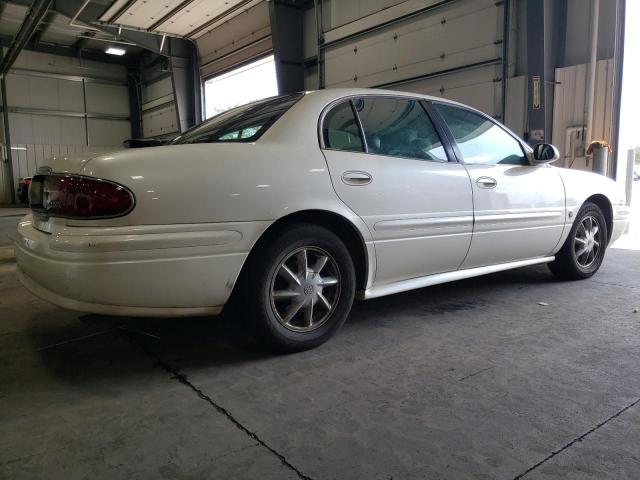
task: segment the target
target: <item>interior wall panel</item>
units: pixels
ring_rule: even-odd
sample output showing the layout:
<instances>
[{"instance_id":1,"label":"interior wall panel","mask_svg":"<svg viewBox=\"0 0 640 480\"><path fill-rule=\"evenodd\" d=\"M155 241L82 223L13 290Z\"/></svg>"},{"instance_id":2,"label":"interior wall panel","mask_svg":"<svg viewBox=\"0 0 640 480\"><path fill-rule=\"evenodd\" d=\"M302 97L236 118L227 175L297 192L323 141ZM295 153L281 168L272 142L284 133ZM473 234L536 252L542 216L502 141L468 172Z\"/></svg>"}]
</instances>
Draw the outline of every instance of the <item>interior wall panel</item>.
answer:
<instances>
[{"instance_id":1,"label":"interior wall panel","mask_svg":"<svg viewBox=\"0 0 640 480\"><path fill-rule=\"evenodd\" d=\"M7 78L7 99L10 107L20 107L77 112L82 112L84 107L83 100L82 83L78 81L73 81L56 78L38 77L29 75L9 74Z\"/></svg>"},{"instance_id":2,"label":"interior wall panel","mask_svg":"<svg viewBox=\"0 0 640 480\"><path fill-rule=\"evenodd\" d=\"M53 145L31 144L14 144L14 148L12 152L14 179L16 186L19 179L26 177L35 175L38 167L46 164L51 157L62 155L70 155L86 153L101 153L111 151L117 148L117 146L98 146L76 145ZM0 190L0 199L4 193Z\"/></svg>"},{"instance_id":3,"label":"interior wall panel","mask_svg":"<svg viewBox=\"0 0 640 480\"><path fill-rule=\"evenodd\" d=\"M92 113L97 113L129 116L129 95L127 86L101 84L88 82L86 85L86 104L87 112Z\"/></svg>"},{"instance_id":4,"label":"interior wall panel","mask_svg":"<svg viewBox=\"0 0 640 480\"><path fill-rule=\"evenodd\" d=\"M25 50L21 53L7 76L7 89L14 178L14 186L17 186L19 178L33 175L38 167L55 155L110 150L121 147L121 142L130 136L130 124L128 120L104 120L97 118L84 118L85 112L97 115L116 115L125 118L129 116L129 106L126 71L125 67ZM9 201L8 179L2 178L0 182L0 200Z\"/></svg>"},{"instance_id":5,"label":"interior wall panel","mask_svg":"<svg viewBox=\"0 0 640 480\"><path fill-rule=\"evenodd\" d=\"M86 142L86 135L84 118L78 117L68 117L49 115L40 115L21 113L10 113L9 118L10 132L12 144L77 144L82 144Z\"/></svg>"},{"instance_id":6,"label":"interior wall panel","mask_svg":"<svg viewBox=\"0 0 640 480\"><path fill-rule=\"evenodd\" d=\"M89 118L87 122L89 143L95 145L108 145L121 146L122 142L130 137L130 125L129 121L110 120L102 119Z\"/></svg>"},{"instance_id":7,"label":"interior wall panel","mask_svg":"<svg viewBox=\"0 0 640 480\"><path fill-rule=\"evenodd\" d=\"M585 104L586 100L587 64L582 64L563 68L556 69L556 83L554 91L554 106L552 143L559 149L562 159L555 164L559 166L570 167L570 145L566 144L567 128L586 128L586 119ZM613 59L597 61L594 117L592 137L596 139L601 139L611 142L611 122L613 95L613 86L614 70ZM591 167L587 165L583 156L574 160L571 168L590 170Z\"/></svg>"}]
</instances>

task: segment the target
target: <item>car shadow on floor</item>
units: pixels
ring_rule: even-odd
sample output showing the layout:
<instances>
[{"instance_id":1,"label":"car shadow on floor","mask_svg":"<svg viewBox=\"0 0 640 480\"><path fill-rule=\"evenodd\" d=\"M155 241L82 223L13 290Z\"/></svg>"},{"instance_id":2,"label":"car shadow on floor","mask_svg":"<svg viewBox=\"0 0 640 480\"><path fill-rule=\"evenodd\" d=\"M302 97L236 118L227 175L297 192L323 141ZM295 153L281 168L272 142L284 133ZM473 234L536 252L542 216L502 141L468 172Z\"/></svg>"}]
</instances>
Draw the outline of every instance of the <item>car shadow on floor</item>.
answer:
<instances>
[{"instance_id":1,"label":"car shadow on floor","mask_svg":"<svg viewBox=\"0 0 640 480\"><path fill-rule=\"evenodd\" d=\"M198 368L220 369L273 360L282 357L259 348L259 344L248 336L243 319L226 312L217 318L191 318L169 319L121 318L96 315L79 315L77 323L61 325L51 319L51 314L46 311L32 316L27 333L32 349L37 355L39 364L58 380L70 383L99 381L106 376L124 380L133 376L142 376L159 367L175 371ZM312 360L331 355L338 357L344 354L345 345L356 345L375 334L376 328L387 328L392 322L395 329L415 328L415 323L405 322L403 328L404 317L412 317L423 324L460 321L455 312L464 312L481 307L501 309L502 298L507 291L512 294L527 287L556 281L544 266L535 266L421 289L363 302L356 302L346 325L337 336L319 349L301 354ZM51 339L46 346L44 339Z\"/></svg>"}]
</instances>

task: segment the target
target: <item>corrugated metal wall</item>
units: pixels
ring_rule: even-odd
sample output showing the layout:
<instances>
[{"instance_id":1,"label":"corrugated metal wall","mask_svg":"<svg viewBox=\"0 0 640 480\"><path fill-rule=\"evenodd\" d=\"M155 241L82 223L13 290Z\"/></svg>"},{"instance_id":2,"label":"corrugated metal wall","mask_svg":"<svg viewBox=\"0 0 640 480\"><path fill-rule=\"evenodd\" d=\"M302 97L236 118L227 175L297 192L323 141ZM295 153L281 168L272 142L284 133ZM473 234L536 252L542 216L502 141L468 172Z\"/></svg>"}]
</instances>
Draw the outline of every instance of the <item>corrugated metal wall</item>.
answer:
<instances>
[{"instance_id":1,"label":"corrugated metal wall","mask_svg":"<svg viewBox=\"0 0 640 480\"><path fill-rule=\"evenodd\" d=\"M121 146L122 141L130 137L129 104L126 71L123 66L88 61L23 50L6 79L14 178L16 186L20 177L33 175L37 167L53 155L89 151L109 150ZM6 186L8 179L2 178L0 182L0 202L7 202L11 198Z\"/></svg>"},{"instance_id":2,"label":"corrugated metal wall","mask_svg":"<svg viewBox=\"0 0 640 480\"><path fill-rule=\"evenodd\" d=\"M564 160L556 162L557 166L570 167L570 149L566 142L567 128L586 128L586 87L588 66L584 64L569 67L556 69L556 80L554 100L553 123L553 133L552 142L559 150ZM598 61L597 66L595 94L596 103L594 111L594 125L593 138L606 140L611 143L611 131L614 67L612 59ZM571 168L591 170L589 165L587 167L585 157L581 155L572 163Z\"/></svg>"}]
</instances>

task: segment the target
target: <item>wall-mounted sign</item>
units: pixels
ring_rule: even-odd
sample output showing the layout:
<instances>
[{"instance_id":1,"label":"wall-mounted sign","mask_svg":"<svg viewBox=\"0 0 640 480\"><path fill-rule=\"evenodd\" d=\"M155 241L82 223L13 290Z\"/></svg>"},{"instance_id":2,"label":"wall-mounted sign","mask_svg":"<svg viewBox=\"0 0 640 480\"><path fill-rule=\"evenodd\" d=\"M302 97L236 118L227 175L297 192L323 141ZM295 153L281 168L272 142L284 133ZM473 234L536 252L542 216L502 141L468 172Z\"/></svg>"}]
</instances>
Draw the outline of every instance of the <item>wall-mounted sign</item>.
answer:
<instances>
[{"instance_id":1,"label":"wall-mounted sign","mask_svg":"<svg viewBox=\"0 0 640 480\"><path fill-rule=\"evenodd\" d=\"M535 129L530 131L530 135L529 136L532 141L540 142L544 141L544 130L540 129Z\"/></svg>"},{"instance_id":2,"label":"wall-mounted sign","mask_svg":"<svg viewBox=\"0 0 640 480\"><path fill-rule=\"evenodd\" d=\"M537 110L541 108L541 76L532 76L532 109Z\"/></svg>"}]
</instances>

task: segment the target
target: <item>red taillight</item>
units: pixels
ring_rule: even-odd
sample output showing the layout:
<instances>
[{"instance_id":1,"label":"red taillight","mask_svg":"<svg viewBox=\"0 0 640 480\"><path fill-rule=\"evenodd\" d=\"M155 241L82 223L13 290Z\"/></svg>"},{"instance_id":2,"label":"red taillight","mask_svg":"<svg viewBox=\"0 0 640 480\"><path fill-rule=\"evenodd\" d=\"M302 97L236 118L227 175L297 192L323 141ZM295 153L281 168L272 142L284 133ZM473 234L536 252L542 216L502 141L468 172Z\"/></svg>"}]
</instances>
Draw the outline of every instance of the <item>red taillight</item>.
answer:
<instances>
[{"instance_id":1,"label":"red taillight","mask_svg":"<svg viewBox=\"0 0 640 480\"><path fill-rule=\"evenodd\" d=\"M82 219L112 218L125 215L133 209L134 203L134 198L132 193L124 187L115 183L99 179L74 175L54 175L36 176L30 189L30 201L31 207L34 211L44 213L49 216Z\"/></svg>"}]
</instances>

